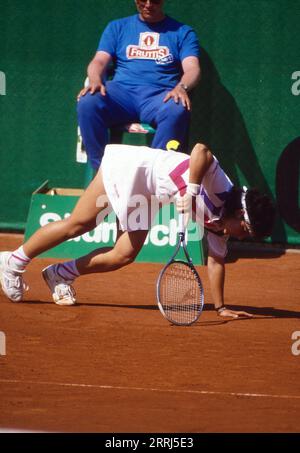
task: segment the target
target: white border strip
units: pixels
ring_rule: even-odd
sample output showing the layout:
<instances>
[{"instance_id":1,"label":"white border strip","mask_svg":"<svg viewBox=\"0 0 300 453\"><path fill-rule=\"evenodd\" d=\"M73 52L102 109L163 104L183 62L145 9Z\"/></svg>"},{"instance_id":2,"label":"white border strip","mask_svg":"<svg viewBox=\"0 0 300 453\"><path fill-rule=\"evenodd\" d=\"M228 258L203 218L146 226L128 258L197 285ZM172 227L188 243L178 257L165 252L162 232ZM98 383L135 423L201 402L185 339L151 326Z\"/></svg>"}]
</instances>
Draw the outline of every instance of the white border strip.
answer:
<instances>
[{"instance_id":1,"label":"white border strip","mask_svg":"<svg viewBox=\"0 0 300 453\"><path fill-rule=\"evenodd\" d=\"M254 393L234 392L230 392L198 390L176 389L168 389L133 387L88 384L66 383L55 382L35 381L13 380L0 379L0 383L30 385L41 385L62 387L83 388L89 388L103 390L113 390L136 391L167 393L188 394L200 395L221 396L241 397L256 398L288 399L300 399L300 395L282 395L272 394Z\"/></svg>"},{"instance_id":2,"label":"white border strip","mask_svg":"<svg viewBox=\"0 0 300 453\"><path fill-rule=\"evenodd\" d=\"M42 433L40 434L46 433L46 431L42 431L28 430L14 428L5 428L5 427L0 429L0 433L6 433L4 434L15 433L30 433ZM47 433L51 433L49 432L47 431Z\"/></svg>"}]
</instances>

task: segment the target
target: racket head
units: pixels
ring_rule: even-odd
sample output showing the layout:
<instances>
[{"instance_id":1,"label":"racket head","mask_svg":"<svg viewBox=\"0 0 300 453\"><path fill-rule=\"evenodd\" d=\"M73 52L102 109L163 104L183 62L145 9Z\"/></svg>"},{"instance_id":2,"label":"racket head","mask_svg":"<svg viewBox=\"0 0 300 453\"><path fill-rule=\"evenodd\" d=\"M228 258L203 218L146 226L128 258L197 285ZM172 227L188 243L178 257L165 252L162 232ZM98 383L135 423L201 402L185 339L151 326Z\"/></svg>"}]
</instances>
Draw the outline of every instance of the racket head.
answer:
<instances>
[{"instance_id":1,"label":"racket head","mask_svg":"<svg viewBox=\"0 0 300 453\"><path fill-rule=\"evenodd\" d=\"M174 259L164 267L159 276L157 283L157 301L159 309L165 318L171 323L176 325L187 326L196 322L199 318L202 312L204 304L204 294L202 282L197 272L192 263Z\"/></svg>"}]
</instances>

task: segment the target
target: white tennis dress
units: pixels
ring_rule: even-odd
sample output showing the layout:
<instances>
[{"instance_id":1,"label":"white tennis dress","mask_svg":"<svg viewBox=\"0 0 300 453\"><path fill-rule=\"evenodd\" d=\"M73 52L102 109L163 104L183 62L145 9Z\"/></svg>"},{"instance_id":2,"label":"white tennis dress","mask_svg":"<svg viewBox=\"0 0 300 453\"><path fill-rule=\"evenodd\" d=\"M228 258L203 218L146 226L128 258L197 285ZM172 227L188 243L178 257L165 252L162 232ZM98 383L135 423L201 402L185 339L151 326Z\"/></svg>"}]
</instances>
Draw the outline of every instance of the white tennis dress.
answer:
<instances>
[{"instance_id":1,"label":"white tennis dress","mask_svg":"<svg viewBox=\"0 0 300 453\"><path fill-rule=\"evenodd\" d=\"M168 151L141 146L134 146L117 144L106 146L101 166L104 184L106 192L113 209L119 220L122 231L148 230L159 208L158 201L164 204L174 201L174 196L185 193L189 178L189 156L180 152ZM197 198L196 220L208 229L207 239L210 252L214 255L224 257L227 252L227 237L217 235L219 228L217 224L223 213L223 207L227 196L233 185L231 181L221 168L215 156L214 161L206 173L202 181L200 194Z\"/></svg>"}]
</instances>

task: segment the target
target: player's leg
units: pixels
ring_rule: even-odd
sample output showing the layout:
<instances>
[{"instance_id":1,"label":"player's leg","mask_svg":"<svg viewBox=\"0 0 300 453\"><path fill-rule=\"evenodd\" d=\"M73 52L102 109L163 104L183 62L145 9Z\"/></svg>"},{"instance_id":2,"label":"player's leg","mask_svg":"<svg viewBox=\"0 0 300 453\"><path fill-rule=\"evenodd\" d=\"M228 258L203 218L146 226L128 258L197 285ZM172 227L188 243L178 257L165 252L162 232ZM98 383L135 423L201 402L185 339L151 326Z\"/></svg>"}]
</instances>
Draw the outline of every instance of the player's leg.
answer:
<instances>
[{"instance_id":1,"label":"player's leg","mask_svg":"<svg viewBox=\"0 0 300 453\"><path fill-rule=\"evenodd\" d=\"M132 263L141 249L145 241L148 231L142 230L141 231L127 232L121 232L118 236L114 248L105 252L101 249L96 250L91 253L76 260L76 266L80 275L113 271Z\"/></svg>"},{"instance_id":2,"label":"player's leg","mask_svg":"<svg viewBox=\"0 0 300 453\"><path fill-rule=\"evenodd\" d=\"M98 173L78 201L73 211L69 217L60 221L52 222L37 230L29 240L23 245L23 249L26 255L31 259L51 248L67 240L78 236L90 231L96 227L97 217L100 213L106 209L108 205L108 200L105 193L105 189L103 183L101 169Z\"/></svg>"},{"instance_id":3,"label":"player's leg","mask_svg":"<svg viewBox=\"0 0 300 453\"><path fill-rule=\"evenodd\" d=\"M22 246L18 249L12 252L4 252L0 253L0 279L3 291L12 301L21 301L23 297L24 292L27 288L23 281L22 275L32 258L49 249L67 240L82 234L93 229L96 225L96 218L100 223L107 209L107 200L103 183L101 171L99 171L95 178L79 200L70 217L60 221L50 223L36 231L32 237Z\"/></svg>"},{"instance_id":4,"label":"player's leg","mask_svg":"<svg viewBox=\"0 0 300 453\"><path fill-rule=\"evenodd\" d=\"M52 294L54 302L59 305L74 305L76 302L75 295L75 291L72 285L75 279L81 275L113 271L118 269L133 262L143 245L147 235L147 231L137 231L133 232L119 232L114 249L100 248L86 255L75 260L64 263L49 266L43 270L43 276Z\"/></svg>"},{"instance_id":5,"label":"player's leg","mask_svg":"<svg viewBox=\"0 0 300 453\"><path fill-rule=\"evenodd\" d=\"M132 100L132 96L124 86L112 81L106 83L106 94L104 97L98 92L92 95L88 93L79 100L77 108L78 116L78 120L83 140L89 160L93 168L97 169L101 162L103 155L104 149L109 139L108 128L118 124L123 124L128 122L137 121L137 115Z\"/></svg>"},{"instance_id":6,"label":"player's leg","mask_svg":"<svg viewBox=\"0 0 300 453\"><path fill-rule=\"evenodd\" d=\"M156 132L151 145L153 148L168 149L173 149L177 151L186 151L187 139L190 121L190 112L180 103L182 102L175 103L173 99L168 100L165 104L163 101L166 93L165 91L158 94L154 93L153 96L149 96L147 102L144 102L141 109L141 120L150 123L156 127Z\"/></svg>"}]
</instances>

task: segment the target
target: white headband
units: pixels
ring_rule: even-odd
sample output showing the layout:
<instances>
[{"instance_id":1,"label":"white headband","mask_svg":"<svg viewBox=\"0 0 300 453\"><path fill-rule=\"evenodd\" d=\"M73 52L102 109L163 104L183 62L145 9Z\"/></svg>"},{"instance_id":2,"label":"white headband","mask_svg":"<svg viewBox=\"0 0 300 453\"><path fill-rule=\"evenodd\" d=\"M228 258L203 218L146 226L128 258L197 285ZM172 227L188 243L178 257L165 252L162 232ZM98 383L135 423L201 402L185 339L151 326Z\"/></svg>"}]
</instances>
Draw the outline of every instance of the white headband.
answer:
<instances>
[{"instance_id":1,"label":"white headband","mask_svg":"<svg viewBox=\"0 0 300 453\"><path fill-rule=\"evenodd\" d=\"M244 213L244 219L247 225L250 235L254 234L253 233L253 232L247 208L246 203L246 194L248 190L246 186L243 186L243 191L241 195L241 202Z\"/></svg>"}]
</instances>

